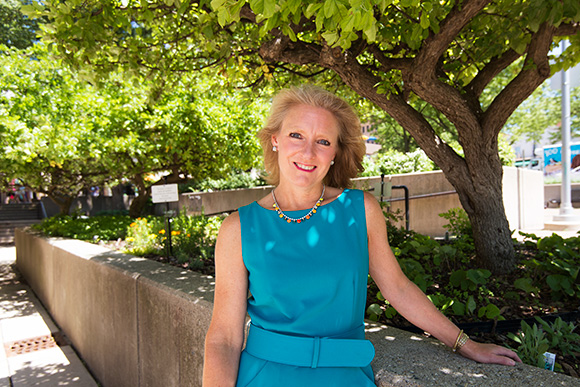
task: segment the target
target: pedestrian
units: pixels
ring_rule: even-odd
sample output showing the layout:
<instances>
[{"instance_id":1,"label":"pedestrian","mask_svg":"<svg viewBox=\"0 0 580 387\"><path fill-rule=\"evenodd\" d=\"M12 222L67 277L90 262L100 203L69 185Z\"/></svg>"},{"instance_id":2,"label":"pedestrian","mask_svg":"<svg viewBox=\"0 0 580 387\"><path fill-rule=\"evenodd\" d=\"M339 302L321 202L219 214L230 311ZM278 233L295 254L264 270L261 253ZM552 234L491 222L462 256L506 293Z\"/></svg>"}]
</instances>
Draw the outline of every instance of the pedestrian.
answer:
<instances>
[{"instance_id":1,"label":"pedestrian","mask_svg":"<svg viewBox=\"0 0 580 387\"><path fill-rule=\"evenodd\" d=\"M349 188L351 179L361 170L365 149L356 112L344 100L317 87L307 85L282 91L274 98L269 118L259 134L269 181L276 187L270 194L232 214L223 222L216 245L216 277L214 309L205 344L204 386L375 386L373 372L370 365L375 353L372 344L365 339L364 326L367 280L369 272L385 297L407 320L436 337L459 354L479 362L512 365L521 360L513 351L493 344L481 344L473 341L434 307L422 291L403 274L388 243L385 219L379 203L370 194ZM245 320L248 313L251 320L246 344L243 350Z\"/></svg>"}]
</instances>

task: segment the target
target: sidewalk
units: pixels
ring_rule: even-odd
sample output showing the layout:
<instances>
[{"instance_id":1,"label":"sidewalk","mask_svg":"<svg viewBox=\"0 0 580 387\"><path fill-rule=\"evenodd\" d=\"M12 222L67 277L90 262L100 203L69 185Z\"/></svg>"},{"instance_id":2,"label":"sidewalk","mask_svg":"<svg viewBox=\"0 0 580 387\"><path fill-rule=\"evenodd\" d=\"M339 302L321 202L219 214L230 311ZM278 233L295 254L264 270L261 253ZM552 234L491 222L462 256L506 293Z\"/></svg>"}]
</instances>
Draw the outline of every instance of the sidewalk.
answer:
<instances>
[{"instance_id":1,"label":"sidewalk","mask_svg":"<svg viewBox=\"0 0 580 387\"><path fill-rule=\"evenodd\" d=\"M59 386L97 387L98 385L73 350L29 287L21 281L20 275L15 267L15 248L0 246L0 340L3 344L0 350L0 387Z\"/></svg>"}]
</instances>

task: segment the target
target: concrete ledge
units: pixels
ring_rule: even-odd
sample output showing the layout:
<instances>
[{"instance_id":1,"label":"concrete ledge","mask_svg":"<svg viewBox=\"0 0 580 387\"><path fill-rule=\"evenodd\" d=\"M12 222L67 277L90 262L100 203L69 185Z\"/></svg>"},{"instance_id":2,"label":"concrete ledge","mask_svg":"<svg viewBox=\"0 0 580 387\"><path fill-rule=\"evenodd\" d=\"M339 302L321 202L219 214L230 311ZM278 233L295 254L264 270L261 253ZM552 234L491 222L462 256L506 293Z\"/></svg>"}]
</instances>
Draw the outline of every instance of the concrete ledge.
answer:
<instances>
[{"instance_id":1,"label":"concrete ledge","mask_svg":"<svg viewBox=\"0 0 580 387\"><path fill-rule=\"evenodd\" d=\"M84 242L43 237L21 230L16 231L17 266L62 330L66 334L98 380L106 387L131 386L201 386L204 338L211 316L213 297L213 278L145 259L123 254ZM486 386L571 386L580 384L577 379L528 366L507 367L478 364L453 353L438 342L393 328L368 323L367 335L377 349L373 364L378 387L399 386L452 386L463 385Z\"/></svg>"},{"instance_id":2,"label":"concrete ledge","mask_svg":"<svg viewBox=\"0 0 580 387\"><path fill-rule=\"evenodd\" d=\"M376 351L376 355L372 365L378 387L447 387L466 386L493 387L502 386L527 387L580 386L580 380L561 374L522 364L511 367L477 363L454 353L439 341L394 328L373 323L367 323L367 338L373 342Z\"/></svg>"}]
</instances>

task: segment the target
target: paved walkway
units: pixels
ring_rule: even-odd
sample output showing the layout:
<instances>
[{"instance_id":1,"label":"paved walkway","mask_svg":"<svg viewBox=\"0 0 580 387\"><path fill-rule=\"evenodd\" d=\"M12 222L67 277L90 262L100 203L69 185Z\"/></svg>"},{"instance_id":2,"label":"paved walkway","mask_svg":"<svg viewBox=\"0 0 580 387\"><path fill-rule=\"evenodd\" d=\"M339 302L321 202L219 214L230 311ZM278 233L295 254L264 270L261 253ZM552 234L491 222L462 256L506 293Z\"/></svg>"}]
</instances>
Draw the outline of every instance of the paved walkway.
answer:
<instances>
[{"instance_id":1,"label":"paved walkway","mask_svg":"<svg viewBox=\"0 0 580 387\"><path fill-rule=\"evenodd\" d=\"M4 344L0 350L0 387L61 386L97 387L97 384L72 348L68 343L32 291L22 280L15 266L15 247L1 247L0 248L0 341Z\"/></svg>"}]
</instances>

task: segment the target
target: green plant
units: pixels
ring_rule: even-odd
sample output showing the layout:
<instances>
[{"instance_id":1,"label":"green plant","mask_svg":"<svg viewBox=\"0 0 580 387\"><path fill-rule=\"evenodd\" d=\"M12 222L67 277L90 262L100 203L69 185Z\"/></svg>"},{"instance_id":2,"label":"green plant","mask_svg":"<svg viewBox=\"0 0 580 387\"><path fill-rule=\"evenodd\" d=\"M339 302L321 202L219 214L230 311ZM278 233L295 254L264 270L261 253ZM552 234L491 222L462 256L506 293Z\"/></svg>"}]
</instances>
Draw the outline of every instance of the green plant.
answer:
<instances>
[{"instance_id":1,"label":"green plant","mask_svg":"<svg viewBox=\"0 0 580 387\"><path fill-rule=\"evenodd\" d=\"M491 272L489 270L481 269L471 269L467 270L457 270L452 273L450 277L450 282L453 286L461 288L463 290L468 290L475 291L480 285L484 285L487 283L487 279L491 276Z\"/></svg>"},{"instance_id":2,"label":"green plant","mask_svg":"<svg viewBox=\"0 0 580 387\"><path fill-rule=\"evenodd\" d=\"M550 324L538 317L535 319L542 325L543 329L546 334L550 349L555 349L566 355L570 355L576 358L576 356L580 351L580 334L573 332L577 327L571 322L568 324L559 317L552 323Z\"/></svg>"},{"instance_id":3,"label":"green plant","mask_svg":"<svg viewBox=\"0 0 580 387\"><path fill-rule=\"evenodd\" d=\"M545 363L544 358L544 354L549 348L549 343L545 333L535 324L531 326L524 321L521 321L521 330L514 334L510 332L507 336L518 344L518 347L515 349L521 359L524 363L538 367L543 368Z\"/></svg>"},{"instance_id":4,"label":"green plant","mask_svg":"<svg viewBox=\"0 0 580 387\"><path fill-rule=\"evenodd\" d=\"M204 261L209 261L213 260L213 254L218 232L223 219L219 217L193 216L189 216L181 214L172 220L172 236L173 252L177 260L181 263L188 263L189 267L193 269L201 269L204 265Z\"/></svg>"},{"instance_id":5,"label":"green plant","mask_svg":"<svg viewBox=\"0 0 580 387\"><path fill-rule=\"evenodd\" d=\"M525 248L537 251L535 258L521 262L528 270L527 275L530 280L520 279L517 283L517 287L528 292L534 290L530 283L542 281L550 288L551 297L555 300L561 300L571 297L576 298L580 298L580 283L577 282L580 277L580 238L571 238L565 239L558 235L554 234L548 237L540 238L534 234L519 233L524 237L524 244Z\"/></svg>"},{"instance_id":6,"label":"green plant","mask_svg":"<svg viewBox=\"0 0 580 387\"><path fill-rule=\"evenodd\" d=\"M471 224L468 217L466 211L460 208L453 208L448 211L444 213L438 215L449 221L449 224L442 226L448 230L451 235L460 236L472 236L472 231Z\"/></svg>"},{"instance_id":7,"label":"green plant","mask_svg":"<svg viewBox=\"0 0 580 387\"><path fill-rule=\"evenodd\" d=\"M165 230L162 223L159 218L153 217L148 218L138 218L130 224L127 230L126 247L125 252L135 255L142 256L154 254L159 254L162 249L162 243L164 239Z\"/></svg>"},{"instance_id":8,"label":"green plant","mask_svg":"<svg viewBox=\"0 0 580 387\"><path fill-rule=\"evenodd\" d=\"M74 215L60 215L44 219L41 223L32 226L32 228L39 231L48 236L69 238L95 242L111 240L124 239L126 235L127 227L133 220L127 215L99 216L87 217L76 214Z\"/></svg>"}]
</instances>

